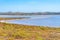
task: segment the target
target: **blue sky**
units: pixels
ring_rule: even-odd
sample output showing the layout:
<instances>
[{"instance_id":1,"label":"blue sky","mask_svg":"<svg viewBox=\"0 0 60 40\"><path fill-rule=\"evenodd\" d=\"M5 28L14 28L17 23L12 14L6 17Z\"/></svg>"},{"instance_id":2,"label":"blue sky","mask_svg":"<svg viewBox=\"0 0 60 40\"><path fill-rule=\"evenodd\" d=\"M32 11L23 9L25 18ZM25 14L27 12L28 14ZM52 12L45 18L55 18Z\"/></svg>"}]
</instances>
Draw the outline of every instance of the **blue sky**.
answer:
<instances>
[{"instance_id":1,"label":"blue sky","mask_svg":"<svg viewBox=\"0 0 60 40\"><path fill-rule=\"evenodd\" d=\"M60 0L0 0L0 12L6 12L10 11L15 12L60 12Z\"/></svg>"}]
</instances>

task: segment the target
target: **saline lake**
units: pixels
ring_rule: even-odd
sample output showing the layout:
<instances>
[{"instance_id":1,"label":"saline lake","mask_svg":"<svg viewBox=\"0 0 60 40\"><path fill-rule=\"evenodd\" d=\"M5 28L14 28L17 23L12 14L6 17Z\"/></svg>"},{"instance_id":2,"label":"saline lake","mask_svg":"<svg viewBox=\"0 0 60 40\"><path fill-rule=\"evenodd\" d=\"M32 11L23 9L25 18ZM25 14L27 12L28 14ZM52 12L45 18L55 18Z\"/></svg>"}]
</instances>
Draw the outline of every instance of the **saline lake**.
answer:
<instances>
[{"instance_id":1,"label":"saline lake","mask_svg":"<svg viewBox=\"0 0 60 40\"><path fill-rule=\"evenodd\" d=\"M21 18L25 17L30 19L24 19L12 20L0 20L1 22L5 22L14 24L18 24L29 25L33 25L36 26L34 25L39 26L46 26L55 27L59 27L60 25L60 15L31 15L33 16L29 15L31 16L25 15L27 16L16 15L12 16L14 15L0 15L1 18L18 18L19 16L19 18L23 17Z\"/></svg>"}]
</instances>

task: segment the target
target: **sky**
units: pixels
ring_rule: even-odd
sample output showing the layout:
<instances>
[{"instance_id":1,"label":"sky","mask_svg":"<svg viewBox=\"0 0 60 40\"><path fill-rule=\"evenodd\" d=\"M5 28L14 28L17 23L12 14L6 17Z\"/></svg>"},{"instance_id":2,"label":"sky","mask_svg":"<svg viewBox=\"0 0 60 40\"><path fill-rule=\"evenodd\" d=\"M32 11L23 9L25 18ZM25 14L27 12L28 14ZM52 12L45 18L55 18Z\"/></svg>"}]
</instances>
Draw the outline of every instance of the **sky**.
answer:
<instances>
[{"instance_id":1,"label":"sky","mask_svg":"<svg viewBox=\"0 0 60 40\"><path fill-rule=\"evenodd\" d=\"M15 12L60 12L60 0L0 0L0 12L6 12L10 11Z\"/></svg>"}]
</instances>

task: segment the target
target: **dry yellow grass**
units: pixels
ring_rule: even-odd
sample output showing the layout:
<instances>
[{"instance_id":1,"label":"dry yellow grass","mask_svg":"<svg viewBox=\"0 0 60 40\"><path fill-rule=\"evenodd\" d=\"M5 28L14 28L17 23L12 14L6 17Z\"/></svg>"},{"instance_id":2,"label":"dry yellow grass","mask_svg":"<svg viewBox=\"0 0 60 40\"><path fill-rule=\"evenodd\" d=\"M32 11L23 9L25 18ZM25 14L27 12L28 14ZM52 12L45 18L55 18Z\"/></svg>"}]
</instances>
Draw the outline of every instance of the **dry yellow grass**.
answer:
<instances>
[{"instance_id":1,"label":"dry yellow grass","mask_svg":"<svg viewBox=\"0 0 60 40\"><path fill-rule=\"evenodd\" d=\"M12 24L4 23L0 23L0 40L60 40L60 28L52 28L41 26L32 26L24 25Z\"/></svg>"},{"instance_id":2,"label":"dry yellow grass","mask_svg":"<svg viewBox=\"0 0 60 40\"><path fill-rule=\"evenodd\" d=\"M27 19L25 18L0 18L0 20L13 20L16 19L14 20L19 19Z\"/></svg>"}]
</instances>

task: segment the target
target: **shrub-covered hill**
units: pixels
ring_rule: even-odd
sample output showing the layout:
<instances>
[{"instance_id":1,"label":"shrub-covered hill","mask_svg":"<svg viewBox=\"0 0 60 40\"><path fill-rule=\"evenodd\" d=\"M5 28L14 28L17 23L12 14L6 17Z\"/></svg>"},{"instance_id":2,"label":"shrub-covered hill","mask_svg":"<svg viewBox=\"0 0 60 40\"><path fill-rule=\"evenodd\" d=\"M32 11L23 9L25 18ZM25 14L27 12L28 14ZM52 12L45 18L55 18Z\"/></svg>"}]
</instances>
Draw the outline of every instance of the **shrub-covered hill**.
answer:
<instances>
[{"instance_id":1,"label":"shrub-covered hill","mask_svg":"<svg viewBox=\"0 0 60 40\"><path fill-rule=\"evenodd\" d=\"M52 28L41 26L33 26L27 25L23 25L19 24L21 25L16 24L12 24L4 23L0 23L0 40L60 40L60 28Z\"/></svg>"}]
</instances>

